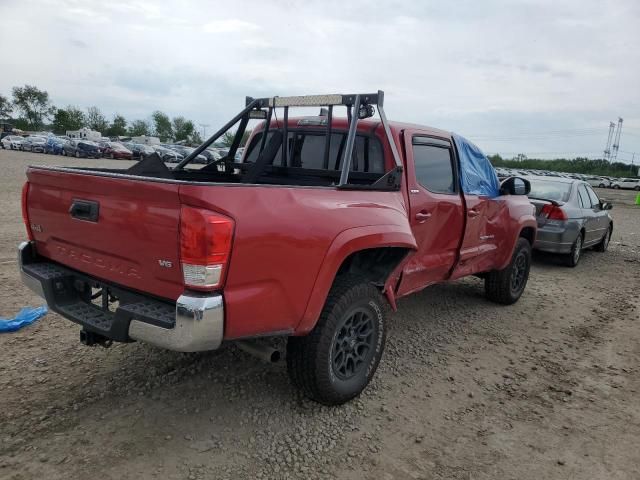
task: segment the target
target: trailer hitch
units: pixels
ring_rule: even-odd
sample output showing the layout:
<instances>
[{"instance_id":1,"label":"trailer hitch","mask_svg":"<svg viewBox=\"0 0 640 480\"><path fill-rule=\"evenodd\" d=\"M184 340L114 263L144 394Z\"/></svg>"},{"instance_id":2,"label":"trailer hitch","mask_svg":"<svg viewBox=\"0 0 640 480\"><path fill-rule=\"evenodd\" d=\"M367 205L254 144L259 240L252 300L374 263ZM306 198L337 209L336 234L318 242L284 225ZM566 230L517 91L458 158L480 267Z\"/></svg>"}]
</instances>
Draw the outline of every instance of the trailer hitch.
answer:
<instances>
[{"instance_id":1,"label":"trailer hitch","mask_svg":"<svg viewBox=\"0 0 640 480\"><path fill-rule=\"evenodd\" d=\"M102 335L82 329L80 332L80 341L83 345L88 346L92 346L99 345L105 348L109 348L113 342L112 340Z\"/></svg>"}]
</instances>

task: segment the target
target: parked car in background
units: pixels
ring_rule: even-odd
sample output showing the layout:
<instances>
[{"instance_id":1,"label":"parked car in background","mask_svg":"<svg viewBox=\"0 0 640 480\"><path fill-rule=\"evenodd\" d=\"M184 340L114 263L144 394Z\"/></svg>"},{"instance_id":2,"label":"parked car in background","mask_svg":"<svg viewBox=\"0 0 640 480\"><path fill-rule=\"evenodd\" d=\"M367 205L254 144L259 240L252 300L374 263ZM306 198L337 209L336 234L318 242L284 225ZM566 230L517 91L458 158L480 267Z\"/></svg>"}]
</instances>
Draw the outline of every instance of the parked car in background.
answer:
<instances>
[{"instance_id":1,"label":"parked car in background","mask_svg":"<svg viewBox=\"0 0 640 480\"><path fill-rule=\"evenodd\" d=\"M201 155L205 157L207 161L207 163L211 163L216 161L220 159L222 157L219 153L212 149L206 149L201 152Z\"/></svg>"},{"instance_id":2,"label":"parked car in background","mask_svg":"<svg viewBox=\"0 0 640 480\"><path fill-rule=\"evenodd\" d=\"M102 156L98 145L94 142L86 140L70 139L63 146L62 154L66 156L74 156L78 158L99 158Z\"/></svg>"},{"instance_id":3,"label":"parked car in background","mask_svg":"<svg viewBox=\"0 0 640 480\"><path fill-rule=\"evenodd\" d=\"M3 149L17 150L21 150L21 145L24 139L25 138L20 136L14 135L8 135L4 137L0 142Z\"/></svg>"},{"instance_id":4,"label":"parked car in background","mask_svg":"<svg viewBox=\"0 0 640 480\"><path fill-rule=\"evenodd\" d=\"M612 208L611 204L600 199L588 183L580 180L544 177L529 177L531 188L529 199L536 209L536 216L538 228L534 249L563 255L565 263L573 268L578 264L583 249L595 246L597 251L603 252L607 250L613 227L613 221L608 211Z\"/></svg>"},{"instance_id":5,"label":"parked car in background","mask_svg":"<svg viewBox=\"0 0 640 480\"><path fill-rule=\"evenodd\" d=\"M47 138L45 145L45 153L50 154L58 155L62 154L63 147L65 142L65 140L61 138L53 136Z\"/></svg>"},{"instance_id":6,"label":"parked car in background","mask_svg":"<svg viewBox=\"0 0 640 480\"><path fill-rule=\"evenodd\" d=\"M171 145L169 148L181 154L185 158L192 153L196 149L182 145ZM196 158L193 163L205 164L208 163L207 159L204 155L200 154Z\"/></svg>"},{"instance_id":7,"label":"parked car in background","mask_svg":"<svg viewBox=\"0 0 640 480\"><path fill-rule=\"evenodd\" d=\"M21 151L30 151L36 153L44 153L45 149L46 139L40 136L29 136L24 139L21 144Z\"/></svg>"},{"instance_id":8,"label":"parked car in background","mask_svg":"<svg viewBox=\"0 0 640 480\"><path fill-rule=\"evenodd\" d=\"M181 154L176 151L166 147L159 145L152 145L151 147L160 157L164 162L172 163L176 163L180 161L184 158Z\"/></svg>"},{"instance_id":9,"label":"parked car in background","mask_svg":"<svg viewBox=\"0 0 640 480\"><path fill-rule=\"evenodd\" d=\"M622 178L620 179L616 179L611 182L611 187L615 189L631 189L635 190L640 191L640 178Z\"/></svg>"},{"instance_id":10,"label":"parked car in background","mask_svg":"<svg viewBox=\"0 0 640 480\"><path fill-rule=\"evenodd\" d=\"M588 183L592 186L602 188L610 187L611 183L608 179L601 177L586 177L585 180Z\"/></svg>"},{"instance_id":11,"label":"parked car in background","mask_svg":"<svg viewBox=\"0 0 640 480\"><path fill-rule=\"evenodd\" d=\"M99 146L103 157L114 159L120 159L131 160L133 157L133 153L122 144L118 142L102 142Z\"/></svg>"},{"instance_id":12,"label":"parked car in background","mask_svg":"<svg viewBox=\"0 0 640 480\"><path fill-rule=\"evenodd\" d=\"M142 159L147 156L155 153L155 150L150 146L138 143L131 142L127 142L123 144L123 145L132 152L132 159Z\"/></svg>"}]
</instances>

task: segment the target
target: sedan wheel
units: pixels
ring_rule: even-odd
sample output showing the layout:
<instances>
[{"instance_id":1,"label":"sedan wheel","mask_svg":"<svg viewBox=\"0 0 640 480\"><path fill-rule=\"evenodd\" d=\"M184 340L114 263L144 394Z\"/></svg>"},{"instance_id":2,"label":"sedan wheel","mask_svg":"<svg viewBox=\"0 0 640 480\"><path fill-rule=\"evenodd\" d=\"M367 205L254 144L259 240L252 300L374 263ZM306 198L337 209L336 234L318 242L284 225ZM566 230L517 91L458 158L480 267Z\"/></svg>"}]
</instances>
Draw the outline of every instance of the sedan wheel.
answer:
<instances>
[{"instance_id":1,"label":"sedan wheel","mask_svg":"<svg viewBox=\"0 0 640 480\"><path fill-rule=\"evenodd\" d=\"M608 248L612 232L612 225L610 225L602 239L600 243L599 243L595 246L595 250L599 252L605 252Z\"/></svg>"},{"instance_id":2,"label":"sedan wheel","mask_svg":"<svg viewBox=\"0 0 640 480\"><path fill-rule=\"evenodd\" d=\"M581 257L581 254L583 242L582 234L580 233L577 237L572 247L571 252L566 258L566 262L567 266L574 267L577 265Z\"/></svg>"}]
</instances>

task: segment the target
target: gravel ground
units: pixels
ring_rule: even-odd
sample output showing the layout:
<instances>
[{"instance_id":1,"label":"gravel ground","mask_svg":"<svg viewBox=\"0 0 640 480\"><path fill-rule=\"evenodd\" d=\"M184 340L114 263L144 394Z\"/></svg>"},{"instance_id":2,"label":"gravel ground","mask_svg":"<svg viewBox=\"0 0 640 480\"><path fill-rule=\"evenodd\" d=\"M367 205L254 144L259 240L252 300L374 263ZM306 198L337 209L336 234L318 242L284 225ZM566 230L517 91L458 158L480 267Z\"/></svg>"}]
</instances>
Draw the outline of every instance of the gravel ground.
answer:
<instances>
[{"instance_id":1,"label":"gravel ground","mask_svg":"<svg viewBox=\"0 0 640 480\"><path fill-rule=\"evenodd\" d=\"M356 401L334 409L308 402L290 386L283 366L262 363L229 344L215 352L195 354L170 353L142 344L115 345L109 349L83 347L78 340L78 327L54 314L17 333L0 335L0 478L209 479L271 478L416 479L640 479L640 403L637 399L640 388L640 207L633 206L634 192L599 192L614 204L615 231L610 249L606 254L587 251L576 269L563 268L553 257L536 255L527 291L516 305L503 307L485 301L481 280L469 279L432 287L401 301L390 323L387 348L374 382ZM27 164L122 165L127 162L70 159L0 150L0 225L0 316L10 316L26 305L37 306L43 302L21 285L16 269L15 248L25 235L20 213L20 191Z\"/></svg>"}]
</instances>

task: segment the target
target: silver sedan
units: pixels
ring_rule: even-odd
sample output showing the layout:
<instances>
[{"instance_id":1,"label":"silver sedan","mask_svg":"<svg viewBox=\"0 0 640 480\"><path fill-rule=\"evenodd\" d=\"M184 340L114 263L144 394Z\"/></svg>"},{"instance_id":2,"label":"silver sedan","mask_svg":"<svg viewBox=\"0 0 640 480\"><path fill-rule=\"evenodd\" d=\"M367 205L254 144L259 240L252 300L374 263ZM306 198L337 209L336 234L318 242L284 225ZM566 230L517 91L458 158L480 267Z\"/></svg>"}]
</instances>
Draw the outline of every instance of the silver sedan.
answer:
<instances>
[{"instance_id":1,"label":"silver sedan","mask_svg":"<svg viewBox=\"0 0 640 480\"><path fill-rule=\"evenodd\" d=\"M613 221L609 212L613 205L600 199L589 184L584 181L558 177L527 177L531 184L530 201L535 206L538 228L534 249L563 255L566 265L573 267L578 264L583 249L593 247L598 251L603 252L607 249L613 228Z\"/></svg>"}]
</instances>

